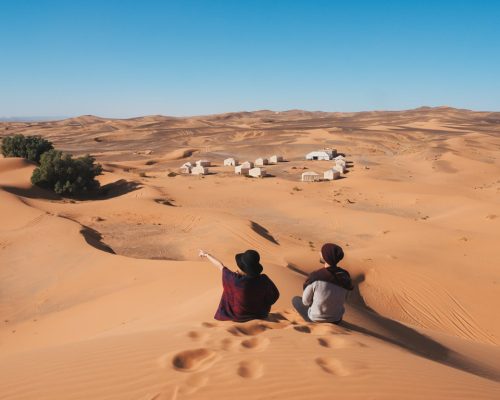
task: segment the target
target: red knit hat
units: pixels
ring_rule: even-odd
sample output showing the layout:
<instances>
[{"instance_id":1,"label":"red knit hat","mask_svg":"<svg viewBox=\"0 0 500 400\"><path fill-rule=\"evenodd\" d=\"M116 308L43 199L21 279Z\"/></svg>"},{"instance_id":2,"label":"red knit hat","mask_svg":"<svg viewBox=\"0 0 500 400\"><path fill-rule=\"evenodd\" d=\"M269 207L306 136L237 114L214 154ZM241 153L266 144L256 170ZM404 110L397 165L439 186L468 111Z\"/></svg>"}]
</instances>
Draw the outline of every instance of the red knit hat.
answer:
<instances>
[{"instance_id":1,"label":"red knit hat","mask_svg":"<svg viewBox=\"0 0 500 400\"><path fill-rule=\"evenodd\" d=\"M336 266L338 262L339 262L343 259L344 255L343 249L339 246L335 244L331 243L327 243L322 246L321 251L322 256L328 265L332 266Z\"/></svg>"}]
</instances>

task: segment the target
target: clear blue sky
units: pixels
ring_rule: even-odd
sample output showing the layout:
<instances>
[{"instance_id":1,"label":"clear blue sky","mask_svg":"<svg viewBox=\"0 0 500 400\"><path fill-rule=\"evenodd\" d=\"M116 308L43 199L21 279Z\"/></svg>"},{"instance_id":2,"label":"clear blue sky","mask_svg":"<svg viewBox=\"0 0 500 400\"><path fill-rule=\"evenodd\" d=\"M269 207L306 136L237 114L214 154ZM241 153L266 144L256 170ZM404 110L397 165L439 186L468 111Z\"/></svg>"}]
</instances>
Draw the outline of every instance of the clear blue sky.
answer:
<instances>
[{"instance_id":1,"label":"clear blue sky","mask_svg":"<svg viewBox=\"0 0 500 400\"><path fill-rule=\"evenodd\" d=\"M0 0L0 116L59 115L93 114L112 117L123 117L149 114L188 115L259 109L287 110L297 108L310 110L341 111L414 108L423 105L445 105L482 110L500 110L500 1L415 1L278 1L217 1L85 0L50 1Z\"/></svg>"}]
</instances>

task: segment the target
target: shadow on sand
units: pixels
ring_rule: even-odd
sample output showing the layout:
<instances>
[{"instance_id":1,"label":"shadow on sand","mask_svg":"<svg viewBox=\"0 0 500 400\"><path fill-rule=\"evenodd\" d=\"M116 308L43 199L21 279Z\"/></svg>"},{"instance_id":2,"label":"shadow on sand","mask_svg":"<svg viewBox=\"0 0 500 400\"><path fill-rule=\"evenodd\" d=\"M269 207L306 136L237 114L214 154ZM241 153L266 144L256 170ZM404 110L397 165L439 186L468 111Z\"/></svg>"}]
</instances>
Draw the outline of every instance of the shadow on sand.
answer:
<instances>
[{"instance_id":1,"label":"shadow on sand","mask_svg":"<svg viewBox=\"0 0 500 400\"><path fill-rule=\"evenodd\" d=\"M253 221L249 221L251 222L251 229L259 235L269 241L275 244L279 245L279 242L272 236L268 230L259 224Z\"/></svg>"},{"instance_id":2,"label":"shadow on sand","mask_svg":"<svg viewBox=\"0 0 500 400\"><path fill-rule=\"evenodd\" d=\"M364 275L359 275L353 279L355 288L349 298L347 305L354 311L359 322L355 323L349 321L349 312L346 313L346 318L339 325L349 330L367 335L399 347L416 355L480 377L500 383L500 370L492 366L479 363L475 360L451 349L431 338L395 320L380 315L367 305L359 290L359 284L364 281ZM306 277L308 275L292 263L286 267ZM302 316L304 311L297 303L300 297L294 297L293 305Z\"/></svg>"},{"instance_id":3,"label":"shadow on sand","mask_svg":"<svg viewBox=\"0 0 500 400\"><path fill-rule=\"evenodd\" d=\"M112 254L116 254L112 248L106 244L102 242L102 235L97 231L87 226L83 225L80 232L88 244L97 249Z\"/></svg>"},{"instance_id":4,"label":"shadow on sand","mask_svg":"<svg viewBox=\"0 0 500 400\"><path fill-rule=\"evenodd\" d=\"M360 275L354 279L355 288L348 304L358 311L360 316L370 325L374 326L377 329L372 329L352 323L347 320L342 321L339 325L351 330L359 332L398 346L414 354L425 358L496 382L500 382L500 370L491 366L482 364L447 347L425 335L395 320L390 319L379 314L369 307L364 300L359 290L359 284L365 280L364 275Z\"/></svg>"},{"instance_id":5,"label":"shadow on sand","mask_svg":"<svg viewBox=\"0 0 500 400\"><path fill-rule=\"evenodd\" d=\"M133 181L128 181L124 179L121 179L114 182L101 186L98 192L94 195L85 196L84 198L82 195L82 199L97 199L95 200L103 199L107 199L121 196L128 193L135 191L143 187L139 182Z\"/></svg>"},{"instance_id":6,"label":"shadow on sand","mask_svg":"<svg viewBox=\"0 0 500 400\"><path fill-rule=\"evenodd\" d=\"M1 186L1 188L8 192L17 196L33 199L54 200L52 201L63 200L63 197L57 194L52 191L39 187L35 186L28 188L23 188L12 186Z\"/></svg>"},{"instance_id":7,"label":"shadow on sand","mask_svg":"<svg viewBox=\"0 0 500 400\"><path fill-rule=\"evenodd\" d=\"M100 200L118 197L139 189L142 187L140 183L133 181L128 181L124 179L121 179L114 182L101 186L97 191L85 194L74 196L62 196L48 189L34 185L28 188L23 188L12 186L2 186L2 189L12 194L22 197L33 199L39 199L55 201L61 201L66 199L82 201L89 200Z\"/></svg>"}]
</instances>

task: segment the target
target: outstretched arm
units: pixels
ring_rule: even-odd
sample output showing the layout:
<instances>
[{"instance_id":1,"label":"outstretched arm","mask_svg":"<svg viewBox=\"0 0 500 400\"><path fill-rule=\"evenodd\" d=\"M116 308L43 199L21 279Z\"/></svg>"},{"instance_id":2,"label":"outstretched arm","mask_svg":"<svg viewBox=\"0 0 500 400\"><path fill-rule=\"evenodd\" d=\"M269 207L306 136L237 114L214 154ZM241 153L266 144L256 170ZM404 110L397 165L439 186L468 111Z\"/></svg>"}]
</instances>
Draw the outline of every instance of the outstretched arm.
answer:
<instances>
[{"instance_id":1,"label":"outstretched arm","mask_svg":"<svg viewBox=\"0 0 500 400\"><path fill-rule=\"evenodd\" d=\"M202 258L206 258L215 266L219 269L222 270L224 267L223 263L216 258L211 255L203 250L199 250L199 256Z\"/></svg>"}]
</instances>

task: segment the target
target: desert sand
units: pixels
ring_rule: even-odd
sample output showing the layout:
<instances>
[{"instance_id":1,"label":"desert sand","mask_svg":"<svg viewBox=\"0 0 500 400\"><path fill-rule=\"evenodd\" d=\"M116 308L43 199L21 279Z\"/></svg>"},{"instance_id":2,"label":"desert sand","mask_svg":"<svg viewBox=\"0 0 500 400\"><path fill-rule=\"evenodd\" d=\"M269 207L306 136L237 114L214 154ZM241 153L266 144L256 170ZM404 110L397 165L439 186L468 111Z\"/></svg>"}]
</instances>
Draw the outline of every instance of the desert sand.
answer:
<instances>
[{"instance_id":1,"label":"desert sand","mask_svg":"<svg viewBox=\"0 0 500 400\"><path fill-rule=\"evenodd\" d=\"M410 111L345 113L257 111L185 118L151 116L120 120L86 116L51 122L0 123L0 135L40 134L61 149L77 155L91 153L104 168L101 193L89 199L67 199L31 185L30 178L34 165L17 157L0 160L0 399L292 399L500 399L500 250L500 113L424 107ZM282 294L268 321L219 322L212 319L221 295L220 271L196 257L199 247L209 251L235 270L234 254L253 247L261 253L265 272L276 282ZM342 325L305 323L291 305L292 297L300 295L305 274L319 267L318 250L325 241L342 245L347 256L340 265L349 270L356 283ZM351 166L342 180L313 183L299 182L302 171L324 172L333 162L303 160L306 153L326 146L344 153ZM234 175L233 168L221 166L224 159L233 156L241 161L280 154L288 161L265 167L271 177L255 179ZM183 162L204 158L216 165L206 177L174 175Z\"/></svg>"}]
</instances>

